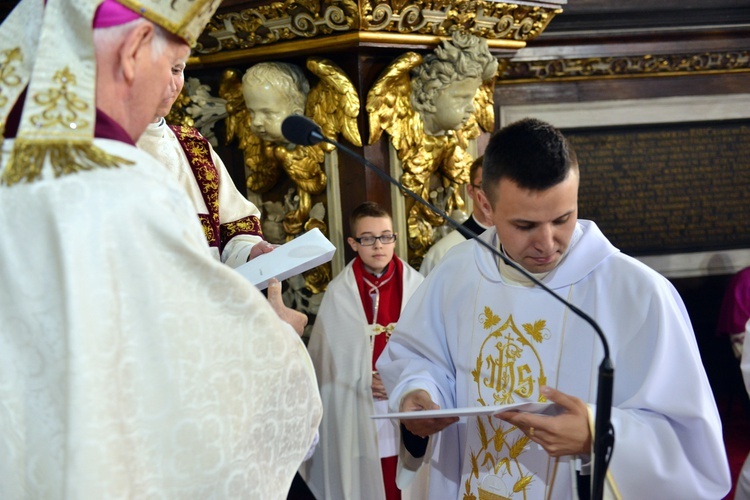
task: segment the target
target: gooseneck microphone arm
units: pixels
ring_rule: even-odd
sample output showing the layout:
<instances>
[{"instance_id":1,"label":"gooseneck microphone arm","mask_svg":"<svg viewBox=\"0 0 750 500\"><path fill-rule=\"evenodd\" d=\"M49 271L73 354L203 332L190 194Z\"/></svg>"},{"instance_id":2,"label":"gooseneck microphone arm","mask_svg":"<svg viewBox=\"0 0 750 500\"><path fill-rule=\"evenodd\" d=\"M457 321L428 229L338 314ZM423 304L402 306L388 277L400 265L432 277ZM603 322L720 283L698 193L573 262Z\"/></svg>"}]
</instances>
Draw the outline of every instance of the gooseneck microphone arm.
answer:
<instances>
[{"instance_id":1,"label":"gooseneck microphone arm","mask_svg":"<svg viewBox=\"0 0 750 500\"><path fill-rule=\"evenodd\" d=\"M433 211L468 239L473 239L510 267L516 270L556 299L589 324L601 340L604 352L603 360L599 366L593 451L593 474L591 482L591 499L596 500L603 499L604 482L608 465L614 444L614 431L611 424L611 412L613 392L614 369L610 354L608 343L599 325L588 315L576 306L567 301L489 243L480 238L476 234L448 216L445 212L424 199L356 152L340 143L324 136L320 127L313 120L301 115L291 115L282 122L282 133L287 140L295 144L307 146L325 142L336 147L367 167L382 179L397 187L403 193Z\"/></svg>"}]
</instances>

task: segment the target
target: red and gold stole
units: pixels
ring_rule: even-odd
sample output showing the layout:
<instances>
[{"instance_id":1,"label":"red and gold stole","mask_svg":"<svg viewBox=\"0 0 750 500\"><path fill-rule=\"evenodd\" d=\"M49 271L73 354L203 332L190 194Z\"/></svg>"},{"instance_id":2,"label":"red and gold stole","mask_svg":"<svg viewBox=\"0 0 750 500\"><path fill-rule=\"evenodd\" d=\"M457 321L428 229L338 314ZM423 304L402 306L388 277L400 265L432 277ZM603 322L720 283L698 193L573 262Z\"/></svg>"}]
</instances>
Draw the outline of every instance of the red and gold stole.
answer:
<instances>
[{"instance_id":1,"label":"red and gold stole","mask_svg":"<svg viewBox=\"0 0 750 500\"><path fill-rule=\"evenodd\" d=\"M209 213L205 214L198 214L209 246L219 247L220 253L229 240L235 236L242 234L256 235L262 237L262 233L259 219L254 216L248 216L237 220L221 224L219 210L219 175L216 167L212 160L208 141L194 129L189 127L169 125L183 148Z\"/></svg>"}]
</instances>

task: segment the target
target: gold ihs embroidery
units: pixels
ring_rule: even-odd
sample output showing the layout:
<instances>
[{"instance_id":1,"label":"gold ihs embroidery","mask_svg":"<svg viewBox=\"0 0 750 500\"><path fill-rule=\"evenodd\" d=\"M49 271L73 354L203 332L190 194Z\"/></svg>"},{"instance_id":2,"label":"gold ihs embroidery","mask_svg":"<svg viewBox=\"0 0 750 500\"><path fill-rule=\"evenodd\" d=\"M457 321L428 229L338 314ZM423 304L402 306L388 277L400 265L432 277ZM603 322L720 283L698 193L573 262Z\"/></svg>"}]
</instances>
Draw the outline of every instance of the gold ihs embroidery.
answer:
<instances>
[{"instance_id":1,"label":"gold ihs embroidery","mask_svg":"<svg viewBox=\"0 0 750 500\"><path fill-rule=\"evenodd\" d=\"M482 405L495 404L509 404L515 401L514 394L522 398L529 398L535 393L535 387L546 384L545 370L538 352L532 342L540 343L549 337L545 320L541 319L533 323L522 324L524 332L519 331L510 315L506 322L488 335L481 347L472 374L477 385L478 398L477 402ZM502 320L486 306L480 319L485 330L490 330ZM483 394L488 393L483 388L490 389L493 399L491 403L486 402ZM530 359L535 361L531 366L529 356L522 356L528 351L534 356ZM544 397L540 394L538 400L545 401Z\"/></svg>"},{"instance_id":2,"label":"gold ihs embroidery","mask_svg":"<svg viewBox=\"0 0 750 500\"><path fill-rule=\"evenodd\" d=\"M527 400L536 394L539 402L547 400L538 391L539 386L546 384L547 379L542 361L536 345L551 338L544 319L522 324L520 330L516 325L511 314L505 321L486 306L478 319L482 328L489 333L480 347L472 374L477 392L477 403L483 406L514 403L516 396ZM471 473L465 482L464 500L477 500L473 490L474 485L480 499L509 498L518 492L525 499L534 476L522 466L519 457L528 449L529 439L525 434L515 432L517 428L489 416L476 418L479 449L469 449Z\"/></svg>"}]
</instances>

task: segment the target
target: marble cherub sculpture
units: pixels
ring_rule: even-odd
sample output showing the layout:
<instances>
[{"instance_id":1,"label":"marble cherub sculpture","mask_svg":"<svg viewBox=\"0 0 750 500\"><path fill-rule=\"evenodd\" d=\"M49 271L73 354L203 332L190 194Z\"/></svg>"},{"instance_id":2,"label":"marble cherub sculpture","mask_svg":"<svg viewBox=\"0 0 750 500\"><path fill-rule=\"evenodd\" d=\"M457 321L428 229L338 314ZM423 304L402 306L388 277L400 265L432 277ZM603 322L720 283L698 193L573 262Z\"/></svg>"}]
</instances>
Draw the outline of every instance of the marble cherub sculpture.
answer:
<instances>
[{"instance_id":1,"label":"marble cherub sculpture","mask_svg":"<svg viewBox=\"0 0 750 500\"><path fill-rule=\"evenodd\" d=\"M402 183L428 200L429 191L441 186L452 194L445 207L447 213L464 207L457 187L469 181L469 168L473 160L467 149L470 140L480 136L479 127L488 132L494 129L493 93L498 61L489 51L486 40L463 32L454 32L450 40L445 40L431 53L423 57L418 53L408 52L396 59L381 75L369 92L366 105L370 127L370 144L379 140L383 131L388 134L403 168ZM444 223L440 218L408 197L406 203L409 243L413 258L412 262L418 263L432 242L433 227Z\"/></svg>"},{"instance_id":2,"label":"marble cherub sculpture","mask_svg":"<svg viewBox=\"0 0 750 500\"><path fill-rule=\"evenodd\" d=\"M262 62L250 67L241 78L236 71L228 70L223 75L219 93L227 102L227 142L238 136L248 174L247 187L254 192L263 193L276 185L284 171L296 186L299 206L285 215L283 225L289 239L303 231L312 206L312 196L321 193L326 187L327 180L324 170L324 153L335 149L325 142L314 146L296 146L287 142L281 132L281 124L285 118L293 114L304 114L318 123L326 136L335 140L340 133L353 145L362 146L356 122L359 111L359 99L353 85L343 71L333 61L311 56L307 61L307 69L318 78L318 83L311 87L302 69L296 65L280 62Z\"/></svg>"}]
</instances>

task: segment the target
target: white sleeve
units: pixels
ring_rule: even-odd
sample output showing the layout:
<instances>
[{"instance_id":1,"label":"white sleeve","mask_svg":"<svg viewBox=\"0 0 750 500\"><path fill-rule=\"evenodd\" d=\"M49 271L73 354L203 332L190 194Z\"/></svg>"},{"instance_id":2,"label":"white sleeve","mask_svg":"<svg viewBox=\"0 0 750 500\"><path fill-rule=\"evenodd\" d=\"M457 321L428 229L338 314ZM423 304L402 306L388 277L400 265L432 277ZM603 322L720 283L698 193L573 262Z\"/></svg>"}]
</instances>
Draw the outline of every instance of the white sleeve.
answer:
<instances>
[{"instance_id":1,"label":"white sleeve","mask_svg":"<svg viewBox=\"0 0 750 500\"><path fill-rule=\"evenodd\" d=\"M221 226L225 227L229 224L249 218L255 218L258 231L260 231L260 221L261 215L260 210L237 190L225 165L216 152L211 147L211 156L219 174L219 214ZM247 262L251 248L263 239L259 234L237 234L232 236L221 251L221 261L232 267L237 267Z\"/></svg>"}]
</instances>

